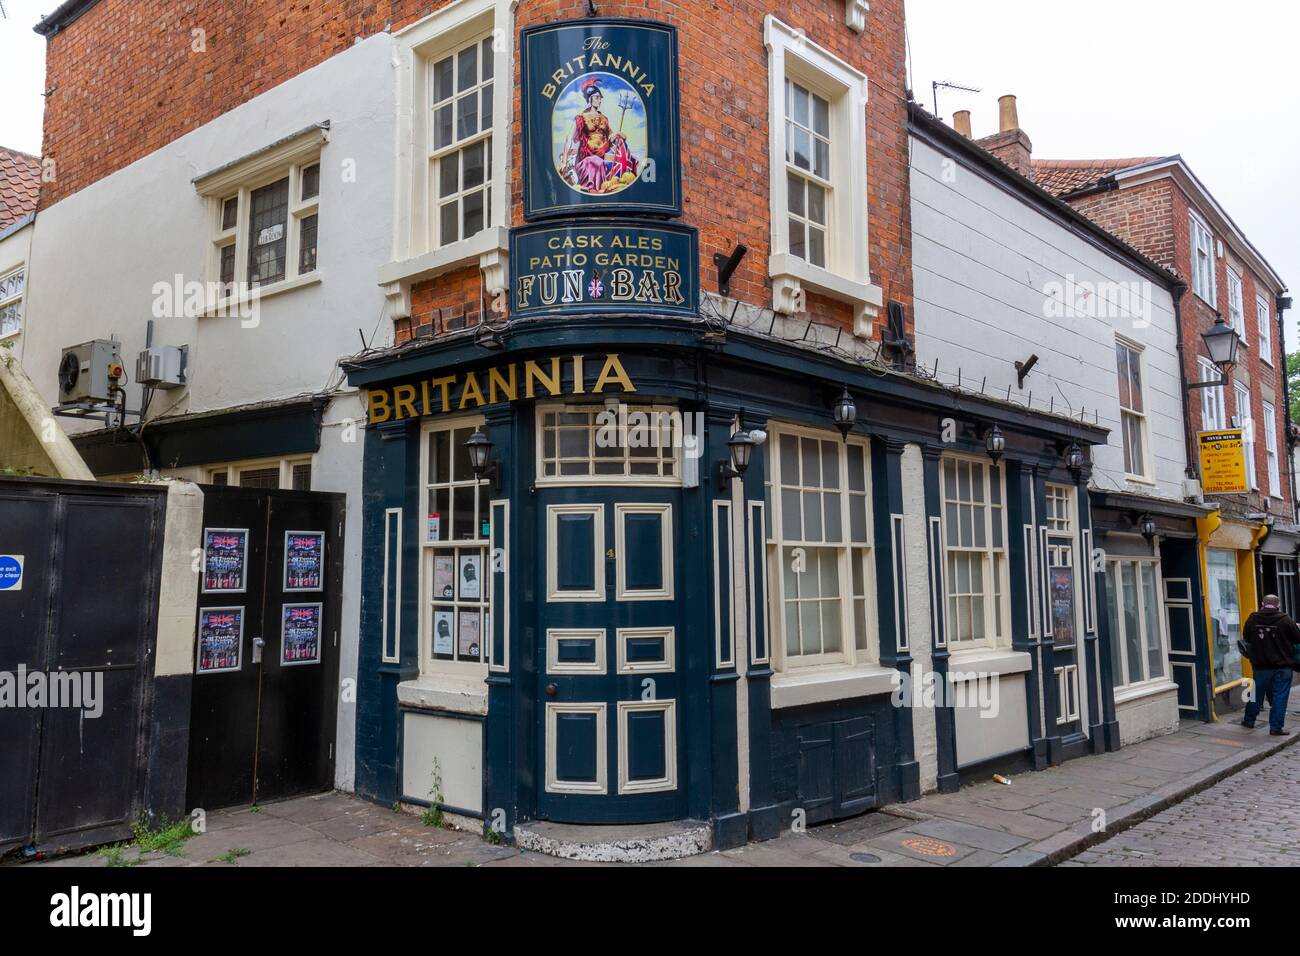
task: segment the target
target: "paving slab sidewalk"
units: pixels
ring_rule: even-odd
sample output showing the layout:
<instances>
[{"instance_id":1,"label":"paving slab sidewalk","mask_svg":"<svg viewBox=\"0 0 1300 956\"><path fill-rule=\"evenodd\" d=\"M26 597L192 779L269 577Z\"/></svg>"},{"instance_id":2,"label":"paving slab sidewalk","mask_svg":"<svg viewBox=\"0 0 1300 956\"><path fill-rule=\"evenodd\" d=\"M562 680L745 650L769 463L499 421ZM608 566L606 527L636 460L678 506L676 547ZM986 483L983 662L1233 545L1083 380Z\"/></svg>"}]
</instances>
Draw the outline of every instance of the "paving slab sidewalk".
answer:
<instances>
[{"instance_id":1,"label":"paving slab sidewalk","mask_svg":"<svg viewBox=\"0 0 1300 956\"><path fill-rule=\"evenodd\" d=\"M755 865L837 862L841 865L1044 866L1060 863L1300 740L1300 736L1269 736L1265 716L1254 730L1239 725L1240 715L1226 714L1218 724L1184 721L1177 732L1127 746L1117 752L1083 757L1046 770L1017 775L1006 785L993 781L973 783L952 794L934 794L909 803L892 805L854 821L784 834L777 839L715 854L730 860ZM838 856L827 854L829 844L842 850ZM854 831L862 832L862 840L853 840Z\"/></svg>"},{"instance_id":2,"label":"paving slab sidewalk","mask_svg":"<svg viewBox=\"0 0 1300 956\"><path fill-rule=\"evenodd\" d=\"M935 794L844 821L786 833L773 840L652 866L1033 866L1059 863L1300 740L1300 736L1270 737L1265 721L1250 731L1228 714L1220 724L1184 722L1176 733L1135 744L1113 753L1083 757L1053 768L1014 776L1008 786L990 780L969 785L954 794ZM58 866L476 866L589 866L488 843L475 833L427 827L416 816L370 803L337 791L278 803L209 813L206 832L184 842L176 855L125 850L113 853L94 852L29 865Z\"/></svg>"}]
</instances>

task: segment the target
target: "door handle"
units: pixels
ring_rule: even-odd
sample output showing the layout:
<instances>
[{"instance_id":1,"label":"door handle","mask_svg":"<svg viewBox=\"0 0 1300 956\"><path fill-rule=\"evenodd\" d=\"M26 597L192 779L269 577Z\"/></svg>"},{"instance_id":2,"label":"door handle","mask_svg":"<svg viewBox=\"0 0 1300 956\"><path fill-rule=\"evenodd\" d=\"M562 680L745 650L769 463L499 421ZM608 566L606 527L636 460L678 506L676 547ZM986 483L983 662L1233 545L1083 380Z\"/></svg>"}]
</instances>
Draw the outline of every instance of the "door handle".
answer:
<instances>
[{"instance_id":1,"label":"door handle","mask_svg":"<svg viewBox=\"0 0 1300 956\"><path fill-rule=\"evenodd\" d=\"M253 643L252 663L262 663L263 649L265 645L265 640L260 637L254 637Z\"/></svg>"},{"instance_id":2,"label":"door handle","mask_svg":"<svg viewBox=\"0 0 1300 956\"><path fill-rule=\"evenodd\" d=\"M547 696L553 698L557 696L558 690L557 684L550 683L545 686L544 691Z\"/></svg>"}]
</instances>

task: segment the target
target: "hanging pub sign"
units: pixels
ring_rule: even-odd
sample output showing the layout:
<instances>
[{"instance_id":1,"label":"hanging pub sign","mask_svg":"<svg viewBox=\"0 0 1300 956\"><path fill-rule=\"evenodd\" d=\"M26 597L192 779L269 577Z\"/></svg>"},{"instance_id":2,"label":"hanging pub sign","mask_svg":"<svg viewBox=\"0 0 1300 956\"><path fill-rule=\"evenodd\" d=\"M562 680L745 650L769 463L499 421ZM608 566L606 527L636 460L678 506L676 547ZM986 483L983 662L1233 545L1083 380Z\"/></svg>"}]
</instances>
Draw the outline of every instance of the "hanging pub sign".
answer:
<instances>
[{"instance_id":1,"label":"hanging pub sign","mask_svg":"<svg viewBox=\"0 0 1300 956\"><path fill-rule=\"evenodd\" d=\"M1248 491L1245 451L1244 430L1239 428L1198 433L1200 471L1203 493L1209 494L1232 493L1244 493Z\"/></svg>"},{"instance_id":2,"label":"hanging pub sign","mask_svg":"<svg viewBox=\"0 0 1300 956\"><path fill-rule=\"evenodd\" d=\"M640 20L592 18L527 28L521 33L522 121L524 156L524 217L528 219L595 212L617 212L672 216L681 215L680 157L676 30L673 26Z\"/></svg>"},{"instance_id":3,"label":"hanging pub sign","mask_svg":"<svg viewBox=\"0 0 1300 956\"><path fill-rule=\"evenodd\" d=\"M611 314L642 313L695 317L698 313L698 268L697 233L693 228L672 223L652 223L628 220L588 220L532 225L512 230L510 256L511 290L510 312L513 319L553 316L557 314Z\"/></svg>"}]
</instances>

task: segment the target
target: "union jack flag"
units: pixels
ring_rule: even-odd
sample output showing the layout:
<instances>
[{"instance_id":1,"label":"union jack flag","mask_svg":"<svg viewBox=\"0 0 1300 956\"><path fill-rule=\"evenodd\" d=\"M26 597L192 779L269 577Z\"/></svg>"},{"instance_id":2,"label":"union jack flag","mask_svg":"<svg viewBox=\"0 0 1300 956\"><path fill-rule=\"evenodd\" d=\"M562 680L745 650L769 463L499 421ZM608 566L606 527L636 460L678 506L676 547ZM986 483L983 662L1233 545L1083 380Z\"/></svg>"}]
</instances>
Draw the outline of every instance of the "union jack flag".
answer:
<instances>
[{"instance_id":1,"label":"union jack flag","mask_svg":"<svg viewBox=\"0 0 1300 956\"><path fill-rule=\"evenodd\" d=\"M593 299L598 299L602 297L604 289L603 284L599 278L593 278L588 285L588 294Z\"/></svg>"},{"instance_id":2,"label":"union jack flag","mask_svg":"<svg viewBox=\"0 0 1300 956\"><path fill-rule=\"evenodd\" d=\"M610 164L609 170L610 176L620 176L626 172L636 173L638 166L636 158L632 156L625 139L620 139L614 145L607 160Z\"/></svg>"}]
</instances>

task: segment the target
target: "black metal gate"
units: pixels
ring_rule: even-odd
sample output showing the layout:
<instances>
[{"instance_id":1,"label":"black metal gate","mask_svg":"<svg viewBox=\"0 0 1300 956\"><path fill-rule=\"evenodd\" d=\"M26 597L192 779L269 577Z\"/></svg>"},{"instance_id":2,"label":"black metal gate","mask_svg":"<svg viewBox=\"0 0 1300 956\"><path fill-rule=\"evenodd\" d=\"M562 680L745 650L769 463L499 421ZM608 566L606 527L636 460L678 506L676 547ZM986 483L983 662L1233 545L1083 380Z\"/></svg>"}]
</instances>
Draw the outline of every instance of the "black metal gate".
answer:
<instances>
[{"instance_id":1,"label":"black metal gate","mask_svg":"<svg viewBox=\"0 0 1300 956\"><path fill-rule=\"evenodd\" d=\"M204 485L204 522L190 734L187 806L211 809L327 790L333 785L338 686L344 495Z\"/></svg>"},{"instance_id":2,"label":"black metal gate","mask_svg":"<svg viewBox=\"0 0 1300 956\"><path fill-rule=\"evenodd\" d=\"M0 854L17 846L77 846L120 839L145 812L158 597L166 497L166 488L38 479L0 479Z\"/></svg>"}]
</instances>

